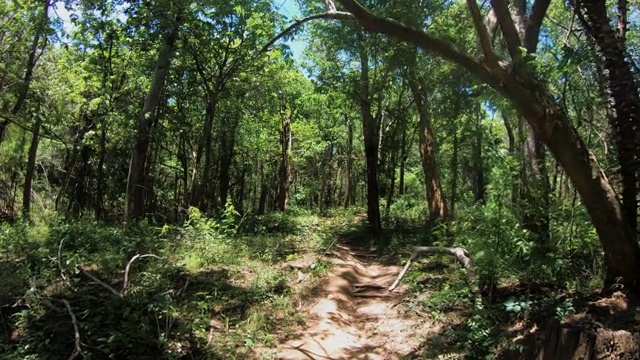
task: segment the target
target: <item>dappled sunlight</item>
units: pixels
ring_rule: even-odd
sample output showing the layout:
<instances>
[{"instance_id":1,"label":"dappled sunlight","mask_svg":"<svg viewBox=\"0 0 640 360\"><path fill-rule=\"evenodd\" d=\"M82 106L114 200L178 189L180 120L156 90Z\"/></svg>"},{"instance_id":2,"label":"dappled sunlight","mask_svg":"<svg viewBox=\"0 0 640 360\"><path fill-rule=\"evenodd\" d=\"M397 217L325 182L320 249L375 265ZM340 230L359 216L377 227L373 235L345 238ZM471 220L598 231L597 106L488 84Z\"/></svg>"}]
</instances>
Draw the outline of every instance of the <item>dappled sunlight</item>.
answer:
<instances>
[{"instance_id":1,"label":"dappled sunlight","mask_svg":"<svg viewBox=\"0 0 640 360\"><path fill-rule=\"evenodd\" d=\"M402 290L390 293L385 290L399 273L400 267L376 263L367 251L360 248L337 244L328 260L334 264L333 269L317 284L316 301L301 310L305 319L304 325L290 333L282 335L277 345L277 351L265 350L263 354L279 359L391 359L411 354L430 332L439 330L429 321L422 318L408 316L400 311L402 299L406 296Z\"/></svg>"}]
</instances>

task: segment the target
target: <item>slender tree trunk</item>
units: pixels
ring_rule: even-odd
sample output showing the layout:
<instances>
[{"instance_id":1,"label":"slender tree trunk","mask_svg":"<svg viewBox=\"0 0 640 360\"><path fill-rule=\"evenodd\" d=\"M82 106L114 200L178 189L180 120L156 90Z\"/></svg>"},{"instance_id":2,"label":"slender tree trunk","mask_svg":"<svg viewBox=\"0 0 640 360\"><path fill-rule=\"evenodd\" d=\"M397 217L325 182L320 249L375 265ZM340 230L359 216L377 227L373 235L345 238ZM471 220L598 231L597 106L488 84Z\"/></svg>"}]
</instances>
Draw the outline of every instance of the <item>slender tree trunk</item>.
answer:
<instances>
[{"instance_id":1,"label":"slender tree trunk","mask_svg":"<svg viewBox=\"0 0 640 360\"><path fill-rule=\"evenodd\" d=\"M359 104L362 118L366 165L367 193L367 214L370 231L375 235L381 234L381 222L379 204L378 169L379 143L379 133L378 122L371 112L371 98L369 90L369 62L368 53L365 48L366 44L362 44L361 55L361 72L360 83L361 89L359 95Z\"/></svg>"},{"instance_id":2,"label":"slender tree trunk","mask_svg":"<svg viewBox=\"0 0 640 360\"><path fill-rule=\"evenodd\" d=\"M289 199L289 190L292 180L291 151L292 140L291 127L291 123L293 114L293 110L288 110L286 104L282 103L280 114L281 122L281 134L280 138L281 154L280 164L278 174L278 186L276 200L277 210L284 212L287 210Z\"/></svg>"},{"instance_id":3,"label":"slender tree trunk","mask_svg":"<svg viewBox=\"0 0 640 360\"><path fill-rule=\"evenodd\" d=\"M106 145L107 127L103 122L102 126L99 144L99 159L96 172L96 192L95 213L96 219L100 220L104 218L104 170L106 155Z\"/></svg>"},{"instance_id":4,"label":"slender tree trunk","mask_svg":"<svg viewBox=\"0 0 640 360\"><path fill-rule=\"evenodd\" d=\"M473 175L473 185L474 199L476 203L485 204L486 196L486 187L485 168L482 154L483 132L481 124L481 117L480 104L476 104L476 110L474 116L475 123L474 140L472 151Z\"/></svg>"},{"instance_id":5,"label":"slender tree trunk","mask_svg":"<svg viewBox=\"0 0 640 360\"><path fill-rule=\"evenodd\" d=\"M27 165L25 175L23 194L23 217L28 220L30 217L30 213L32 189L33 179L34 179L38 148L40 139L39 135L42 121L40 116L37 116L34 126L31 143L29 148Z\"/></svg>"},{"instance_id":6,"label":"slender tree trunk","mask_svg":"<svg viewBox=\"0 0 640 360\"><path fill-rule=\"evenodd\" d=\"M405 191L405 171L407 159L406 138L407 125L407 121L403 121L402 133L401 138L401 149L400 160L399 181L398 194L399 196L404 195Z\"/></svg>"},{"instance_id":7,"label":"slender tree trunk","mask_svg":"<svg viewBox=\"0 0 640 360\"><path fill-rule=\"evenodd\" d=\"M43 0L43 9L41 23L37 28L31 46L28 57L23 80L18 90L17 99L12 109L11 114L16 115L22 108L25 104L33 77L33 73L40 54L43 52L47 41L45 33L49 23L49 11L51 4L51 0ZM9 121L6 119L2 119L0 122L0 145L3 141ZM42 38L44 42L43 46L39 46Z\"/></svg>"},{"instance_id":8,"label":"slender tree trunk","mask_svg":"<svg viewBox=\"0 0 640 360\"><path fill-rule=\"evenodd\" d=\"M258 204L257 215L261 215L265 214L269 189L265 175L264 170L264 166L262 163L260 166L260 194Z\"/></svg>"},{"instance_id":9,"label":"slender tree trunk","mask_svg":"<svg viewBox=\"0 0 640 360\"><path fill-rule=\"evenodd\" d=\"M174 51L174 46L178 36L179 28L181 22L178 15L177 24L167 35L159 52L154 71L152 83L146 98L142 111L137 120L135 142L128 177L126 199L126 219L141 220L145 214L144 205L146 180L145 165L150 140L150 136L152 121L161 99L161 95L170 66Z\"/></svg>"},{"instance_id":10,"label":"slender tree trunk","mask_svg":"<svg viewBox=\"0 0 640 360\"><path fill-rule=\"evenodd\" d=\"M450 217L455 219L455 210L457 189L458 177L458 167L459 145L459 139L457 126L455 121L453 121L453 152L451 162L451 189L450 212Z\"/></svg>"},{"instance_id":11,"label":"slender tree trunk","mask_svg":"<svg viewBox=\"0 0 640 360\"><path fill-rule=\"evenodd\" d=\"M431 122L426 86L418 77L416 70L416 55L414 52L410 65L409 83L419 115L419 149L425 180L430 217L429 222L433 224L447 220L449 216L447 208L446 200L443 194L438 166L436 158L436 144Z\"/></svg>"},{"instance_id":12,"label":"slender tree trunk","mask_svg":"<svg viewBox=\"0 0 640 360\"><path fill-rule=\"evenodd\" d=\"M220 199L220 203L223 207L226 203L228 195L230 183L230 171L234 155L236 132L238 122L237 119L232 119L226 130L222 130L222 135L220 141L220 168L219 177Z\"/></svg>"},{"instance_id":13,"label":"slender tree trunk","mask_svg":"<svg viewBox=\"0 0 640 360\"><path fill-rule=\"evenodd\" d=\"M355 204L355 191L353 177L353 124L346 113L344 115L347 126L347 133L346 156L346 169L345 173L346 183L345 192L344 207L346 208L350 206Z\"/></svg>"}]
</instances>

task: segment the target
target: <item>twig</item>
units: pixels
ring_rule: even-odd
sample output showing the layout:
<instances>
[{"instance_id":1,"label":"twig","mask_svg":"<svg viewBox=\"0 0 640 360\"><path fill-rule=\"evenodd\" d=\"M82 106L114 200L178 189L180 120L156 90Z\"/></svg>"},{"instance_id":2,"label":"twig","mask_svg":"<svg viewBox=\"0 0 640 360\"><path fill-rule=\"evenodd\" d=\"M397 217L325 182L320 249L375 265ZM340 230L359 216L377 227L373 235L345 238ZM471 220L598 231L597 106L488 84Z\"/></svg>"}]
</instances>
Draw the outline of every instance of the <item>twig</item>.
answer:
<instances>
[{"instance_id":1,"label":"twig","mask_svg":"<svg viewBox=\"0 0 640 360\"><path fill-rule=\"evenodd\" d=\"M131 258L131 259L127 264L125 270L123 286L121 292L121 297L123 295L128 284L128 277L131 264L136 260L140 258L151 257L153 257L159 259L161 258L153 254L146 254L142 255L138 254Z\"/></svg>"},{"instance_id":2,"label":"twig","mask_svg":"<svg viewBox=\"0 0 640 360\"><path fill-rule=\"evenodd\" d=\"M116 296L122 298L123 296L122 294L117 291L107 284L100 280L99 279L80 267L77 267L78 270L86 276L88 277L107 290Z\"/></svg>"},{"instance_id":3,"label":"twig","mask_svg":"<svg viewBox=\"0 0 640 360\"><path fill-rule=\"evenodd\" d=\"M73 360L79 356L85 357L81 347L81 340L76 316L72 310L70 305L67 300L63 299L59 301L62 302L71 318L72 323L74 328L74 331L75 347L73 352L69 358L69 360Z\"/></svg>"},{"instance_id":4,"label":"twig","mask_svg":"<svg viewBox=\"0 0 640 360\"><path fill-rule=\"evenodd\" d=\"M325 251L323 254L323 256L326 256L335 243L337 242L338 238L337 236L334 240Z\"/></svg>"}]
</instances>

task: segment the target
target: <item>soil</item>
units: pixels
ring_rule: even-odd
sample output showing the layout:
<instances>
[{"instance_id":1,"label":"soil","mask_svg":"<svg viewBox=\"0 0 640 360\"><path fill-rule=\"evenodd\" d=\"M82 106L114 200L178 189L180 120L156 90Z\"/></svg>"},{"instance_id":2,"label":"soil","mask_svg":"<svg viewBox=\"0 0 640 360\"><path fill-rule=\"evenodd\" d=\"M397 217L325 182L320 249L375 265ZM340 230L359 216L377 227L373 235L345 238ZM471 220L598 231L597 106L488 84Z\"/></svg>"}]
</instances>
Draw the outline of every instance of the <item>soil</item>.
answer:
<instances>
[{"instance_id":1,"label":"soil","mask_svg":"<svg viewBox=\"0 0 640 360\"><path fill-rule=\"evenodd\" d=\"M256 358L289 359L394 359L409 356L423 343L430 333L437 332L441 329L427 319L406 313L402 304L407 288L402 285L392 292L386 290L400 272L400 267L380 262L374 254L355 247L336 245L329 255L323 260L331 262L333 266L328 274L319 281L300 310L304 323L287 334L280 334L276 348L263 352Z\"/></svg>"}]
</instances>

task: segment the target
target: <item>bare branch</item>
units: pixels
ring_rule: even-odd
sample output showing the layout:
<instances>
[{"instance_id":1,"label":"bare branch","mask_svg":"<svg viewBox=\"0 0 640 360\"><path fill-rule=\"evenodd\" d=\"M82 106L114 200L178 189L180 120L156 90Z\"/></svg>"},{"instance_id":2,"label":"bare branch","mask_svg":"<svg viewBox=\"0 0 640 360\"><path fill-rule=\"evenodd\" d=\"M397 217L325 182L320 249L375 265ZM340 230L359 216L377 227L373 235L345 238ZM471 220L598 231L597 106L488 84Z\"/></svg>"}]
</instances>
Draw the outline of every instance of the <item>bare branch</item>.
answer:
<instances>
[{"instance_id":1,"label":"bare branch","mask_svg":"<svg viewBox=\"0 0 640 360\"><path fill-rule=\"evenodd\" d=\"M486 62L492 68L497 66L497 62L492 47L492 43L488 33L487 28L483 22L481 13L479 8L475 0L467 0L467 2L471 15L479 40Z\"/></svg>"},{"instance_id":2,"label":"bare branch","mask_svg":"<svg viewBox=\"0 0 640 360\"><path fill-rule=\"evenodd\" d=\"M331 11L323 13L313 15L297 20L272 39L265 45L261 48L260 52L266 52L273 45L285 36L301 27L304 24L313 20L323 19L342 20L355 20L352 14L346 12L336 11Z\"/></svg>"},{"instance_id":3,"label":"bare branch","mask_svg":"<svg viewBox=\"0 0 640 360\"><path fill-rule=\"evenodd\" d=\"M131 259L127 264L125 268L124 278L123 285L121 292L123 295L128 284L128 277L131 264L136 260L142 258L149 257L153 257L158 259L162 259L161 258L153 254L146 254L142 255L138 254L131 258Z\"/></svg>"},{"instance_id":4,"label":"bare branch","mask_svg":"<svg viewBox=\"0 0 640 360\"><path fill-rule=\"evenodd\" d=\"M107 290L116 296L122 298L123 296L122 294L118 292L110 286L102 281L100 280L96 277L80 267L77 267L78 270L86 276L88 277Z\"/></svg>"},{"instance_id":5,"label":"bare branch","mask_svg":"<svg viewBox=\"0 0 640 360\"><path fill-rule=\"evenodd\" d=\"M537 47L539 39L539 34L541 26L546 14L551 0L536 0L533 5L531 11L527 24L525 35L525 46L529 54L530 53L534 53L537 51Z\"/></svg>"},{"instance_id":6,"label":"bare branch","mask_svg":"<svg viewBox=\"0 0 640 360\"><path fill-rule=\"evenodd\" d=\"M518 32L505 0L491 0L491 3L496 15L499 24L502 30L503 36L507 44L508 50L514 62L521 58L520 47L522 46Z\"/></svg>"},{"instance_id":7,"label":"bare branch","mask_svg":"<svg viewBox=\"0 0 640 360\"><path fill-rule=\"evenodd\" d=\"M475 275L473 263L466 249L462 248L449 248L433 246L427 246L425 247L417 246L412 253L410 258L401 272L395 281L388 289L389 292L393 291L398 285L408 270L412 262L418 258L421 254L443 254L455 256L457 261L464 266L467 272L468 282L471 289L474 294L479 298L479 290L475 279Z\"/></svg>"},{"instance_id":8,"label":"bare branch","mask_svg":"<svg viewBox=\"0 0 640 360\"><path fill-rule=\"evenodd\" d=\"M81 347L81 339L77 320L76 316L72 310L70 305L67 300L63 299L59 301L62 302L71 318L72 323L74 330L74 341L75 347L73 352L69 358L69 360L73 360L79 356L85 357Z\"/></svg>"}]
</instances>

